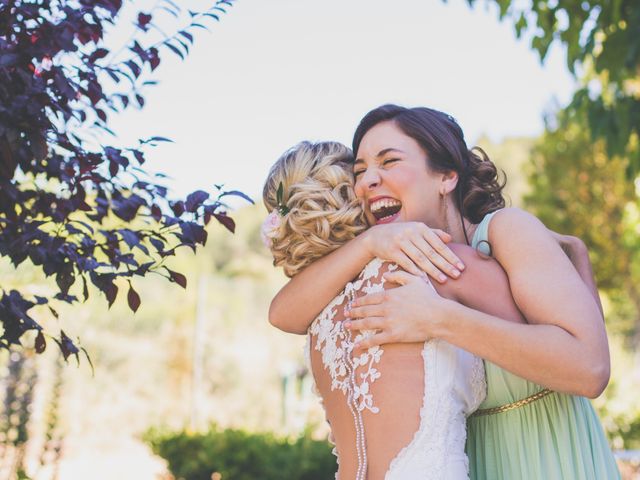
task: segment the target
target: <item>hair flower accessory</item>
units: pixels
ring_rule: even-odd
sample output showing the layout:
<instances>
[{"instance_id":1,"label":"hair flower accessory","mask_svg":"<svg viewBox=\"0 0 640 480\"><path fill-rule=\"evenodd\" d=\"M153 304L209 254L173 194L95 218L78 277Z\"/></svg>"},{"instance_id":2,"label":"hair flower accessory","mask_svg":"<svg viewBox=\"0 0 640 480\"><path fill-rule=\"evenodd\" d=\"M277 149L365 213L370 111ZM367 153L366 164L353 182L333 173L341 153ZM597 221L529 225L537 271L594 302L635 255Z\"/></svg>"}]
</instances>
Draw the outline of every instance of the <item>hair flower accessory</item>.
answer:
<instances>
[{"instance_id":1,"label":"hair flower accessory","mask_svg":"<svg viewBox=\"0 0 640 480\"><path fill-rule=\"evenodd\" d=\"M278 231L281 224L281 218L278 210L274 210L268 215L262 224L260 234L261 234L261 238L265 246L269 249L272 245L272 239L276 236Z\"/></svg>"},{"instance_id":2,"label":"hair flower accessory","mask_svg":"<svg viewBox=\"0 0 640 480\"><path fill-rule=\"evenodd\" d=\"M276 196L276 207L265 219L261 227L261 239L267 248L271 248L273 240L276 237L282 222L282 218L289 213L289 209L283 202L283 185L280 181Z\"/></svg>"}]
</instances>

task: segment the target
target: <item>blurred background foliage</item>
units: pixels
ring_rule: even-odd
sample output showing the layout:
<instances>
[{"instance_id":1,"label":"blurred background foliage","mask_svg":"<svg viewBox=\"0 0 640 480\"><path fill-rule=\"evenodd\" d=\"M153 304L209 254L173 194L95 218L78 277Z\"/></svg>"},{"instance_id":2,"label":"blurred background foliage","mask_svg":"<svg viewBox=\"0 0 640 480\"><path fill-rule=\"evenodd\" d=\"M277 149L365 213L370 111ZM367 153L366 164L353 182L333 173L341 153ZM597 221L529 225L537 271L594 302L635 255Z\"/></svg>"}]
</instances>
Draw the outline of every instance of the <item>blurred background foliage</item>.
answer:
<instances>
[{"instance_id":1,"label":"blurred background foliage","mask_svg":"<svg viewBox=\"0 0 640 480\"><path fill-rule=\"evenodd\" d=\"M185 292L151 277L135 286L144 302L134 316L123 297L107 312L95 294L84 304L60 310L60 321L46 309L37 310L37 320L55 331L63 327L75 333L92 356L95 375L86 363L77 368L63 368L53 348L41 355L0 352L1 399L5 404L0 422L0 476L12 471L13 478L147 478L167 476L167 467L177 478L241 478L239 471L260 464L265 472L283 460L314 478L326 478L320 471L331 463L322 411L312 393L302 357L303 338L278 332L266 322L269 300L285 281L259 240L259 226L266 213L260 205L237 210L235 236L219 227L208 227L209 241L197 256L185 251L170 260L169 266L190 278ZM640 108L640 33L640 5L633 0L609 2L598 0L537 1L532 10L519 10L516 2L497 0L503 17L512 19L518 36L530 30L531 46L544 58L551 42L557 40L567 48L567 63L582 82L571 104L548 113L545 132L538 138L481 139L477 142L508 175L507 191L511 204L529 209L551 228L581 237L589 248L604 305L611 347L612 377L606 392L594 401L614 449L640 449L640 361L640 292L638 176ZM27 261L16 270L6 260L0 260L0 284L6 289L15 288L37 294L53 289Z\"/></svg>"}]
</instances>

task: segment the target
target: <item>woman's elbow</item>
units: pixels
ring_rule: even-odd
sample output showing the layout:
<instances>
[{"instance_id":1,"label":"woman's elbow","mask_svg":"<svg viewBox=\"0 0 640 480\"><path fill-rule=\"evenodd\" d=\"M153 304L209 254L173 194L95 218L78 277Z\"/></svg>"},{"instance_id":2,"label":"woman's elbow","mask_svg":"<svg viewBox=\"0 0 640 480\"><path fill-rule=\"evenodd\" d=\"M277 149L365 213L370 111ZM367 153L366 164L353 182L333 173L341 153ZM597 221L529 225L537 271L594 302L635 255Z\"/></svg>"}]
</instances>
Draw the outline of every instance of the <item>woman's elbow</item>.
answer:
<instances>
[{"instance_id":1,"label":"woman's elbow","mask_svg":"<svg viewBox=\"0 0 640 480\"><path fill-rule=\"evenodd\" d=\"M282 315L274 305L274 303L272 302L269 309L268 316L269 323L276 328L284 332L288 333L297 334L301 335L306 334L306 329L302 329L298 326L294 324L287 322L286 315Z\"/></svg>"},{"instance_id":2,"label":"woman's elbow","mask_svg":"<svg viewBox=\"0 0 640 480\"><path fill-rule=\"evenodd\" d=\"M582 396L593 399L599 397L604 391L608 384L610 377L610 361L599 361L590 368L584 383L584 391L580 393Z\"/></svg>"}]
</instances>

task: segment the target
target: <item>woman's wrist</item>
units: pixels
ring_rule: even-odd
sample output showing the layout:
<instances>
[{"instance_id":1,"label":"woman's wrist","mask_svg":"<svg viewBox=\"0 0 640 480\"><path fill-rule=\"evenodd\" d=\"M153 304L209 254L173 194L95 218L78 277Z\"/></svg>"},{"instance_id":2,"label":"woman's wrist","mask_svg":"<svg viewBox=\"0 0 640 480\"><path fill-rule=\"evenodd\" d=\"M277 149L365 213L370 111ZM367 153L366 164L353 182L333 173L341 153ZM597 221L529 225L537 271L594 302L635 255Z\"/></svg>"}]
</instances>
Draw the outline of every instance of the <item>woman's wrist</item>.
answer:
<instances>
[{"instance_id":1,"label":"woman's wrist","mask_svg":"<svg viewBox=\"0 0 640 480\"><path fill-rule=\"evenodd\" d=\"M360 242L360 243L366 254L369 259L372 259L376 256L373 243L375 235L375 230L376 226L372 226L363 232L355 238L355 241Z\"/></svg>"},{"instance_id":2,"label":"woman's wrist","mask_svg":"<svg viewBox=\"0 0 640 480\"><path fill-rule=\"evenodd\" d=\"M455 318L458 313L457 309L462 305L457 302L443 297L442 296L439 309L429 312L429 321L425 322L425 326L429 326L428 331L423 332L424 336L427 340L435 338L445 340L449 339L454 334L452 327L456 324L450 320Z\"/></svg>"}]
</instances>

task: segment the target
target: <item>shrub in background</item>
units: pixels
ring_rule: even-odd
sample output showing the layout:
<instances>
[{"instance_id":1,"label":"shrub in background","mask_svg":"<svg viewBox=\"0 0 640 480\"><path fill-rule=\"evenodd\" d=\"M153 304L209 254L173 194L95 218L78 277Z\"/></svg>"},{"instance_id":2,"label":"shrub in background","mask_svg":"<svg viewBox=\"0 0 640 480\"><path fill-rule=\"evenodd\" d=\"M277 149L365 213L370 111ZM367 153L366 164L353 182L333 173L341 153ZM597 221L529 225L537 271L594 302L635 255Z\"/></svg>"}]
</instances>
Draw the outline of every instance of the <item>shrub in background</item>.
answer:
<instances>
[{"instance_id":1,"label":"shrub in background","mask_svg":"<svg viewBox=\"0 0 640 480\"><path fill-rule=\"evenodd\" d=\"M213 473L220 473L222 480L253 480L259 478L263 480L325 480L333 477L337 468L331 445L327 442L312 439L308 432L294 440L278 437L270 433L253 433L237 429L220 429L213 424L208 431L203 433L191 433L187 431L165 432L155 429L150 430L144 435L144 439L156 454L167 460L169 470L177 479L192 480L210 480Z\"/></svg>"}]
</instances>

